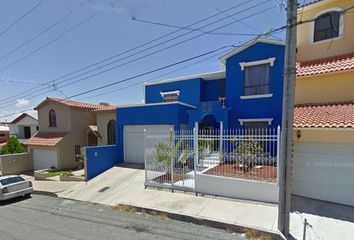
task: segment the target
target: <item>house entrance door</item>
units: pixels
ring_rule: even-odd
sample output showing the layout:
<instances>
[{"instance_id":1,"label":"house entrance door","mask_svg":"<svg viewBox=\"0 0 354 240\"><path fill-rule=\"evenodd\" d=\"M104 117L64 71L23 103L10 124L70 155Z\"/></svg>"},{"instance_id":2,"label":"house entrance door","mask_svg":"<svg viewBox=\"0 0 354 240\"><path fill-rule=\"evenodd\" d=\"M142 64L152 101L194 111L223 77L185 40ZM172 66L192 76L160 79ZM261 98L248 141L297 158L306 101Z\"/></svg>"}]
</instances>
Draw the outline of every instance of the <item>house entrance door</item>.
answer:
<instances>
[{"instance_id":1,"label":"house entrance door","mask_svg":"<svg viewBox=\"0 0 354 240\"><path fill-rule=\"evenodd\" d=\"M25 139L27 139L31 137L31 128L29 127L24 127L24 135Z\"/></svg>"}]
</instances>

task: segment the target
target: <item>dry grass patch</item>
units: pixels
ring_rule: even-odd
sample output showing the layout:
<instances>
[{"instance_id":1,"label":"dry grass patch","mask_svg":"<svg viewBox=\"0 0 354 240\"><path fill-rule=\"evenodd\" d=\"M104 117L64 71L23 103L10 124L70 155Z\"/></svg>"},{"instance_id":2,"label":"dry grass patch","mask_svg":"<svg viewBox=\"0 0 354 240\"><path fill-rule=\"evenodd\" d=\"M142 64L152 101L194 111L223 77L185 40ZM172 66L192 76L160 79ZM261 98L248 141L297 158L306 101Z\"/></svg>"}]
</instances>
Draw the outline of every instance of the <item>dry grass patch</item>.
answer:
<instances>
[{"instance_id":1,"label":"dry grass patch","mask_svg":"<svg viewBox=\"0 0 354 240\"><path fill-rule=\"evenodd\" d=\"M250 240L274 240L276 239L272 237L272 235L253 229L249 228L246 228L245 231L246 238Z\"/></svg>"}]
</instances>

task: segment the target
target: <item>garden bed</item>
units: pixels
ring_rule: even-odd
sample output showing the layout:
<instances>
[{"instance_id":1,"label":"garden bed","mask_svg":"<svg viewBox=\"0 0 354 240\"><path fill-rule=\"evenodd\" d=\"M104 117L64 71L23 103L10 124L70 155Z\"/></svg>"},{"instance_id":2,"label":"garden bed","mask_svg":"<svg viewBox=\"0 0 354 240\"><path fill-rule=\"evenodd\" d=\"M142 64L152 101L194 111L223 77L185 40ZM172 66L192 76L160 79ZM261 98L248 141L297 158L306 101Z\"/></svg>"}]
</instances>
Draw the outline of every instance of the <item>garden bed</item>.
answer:
<instances>
[{"instance_id":1,"label":"garden bed","mask_svg":"<svg viewBox=\"0 0 354 240\"><path fill-rule=\"evenodd\" d=\"M164 184L165 183L171 184L172 182L172 178L171 173L167 173L153 179L152 181ZM173 183L184 180L185 179L184 174L176 173L176 171L173 175Z\"/></svg>"},{"instance_id":2,"label":"garden bed","mask_svg":"<svg viewBox=\"0 0 354 240\"><path fill-rule=\"evenodd\" d=\"M277 176L277 167L275 166L261 165L256 167L256 166L249 170L250 171L244 172L243 170L239 163L221 163L221 164L206 171L204 174L227 177L244 179L261 181L272 182L276 182Z\"/></svg>"}]
</instances>

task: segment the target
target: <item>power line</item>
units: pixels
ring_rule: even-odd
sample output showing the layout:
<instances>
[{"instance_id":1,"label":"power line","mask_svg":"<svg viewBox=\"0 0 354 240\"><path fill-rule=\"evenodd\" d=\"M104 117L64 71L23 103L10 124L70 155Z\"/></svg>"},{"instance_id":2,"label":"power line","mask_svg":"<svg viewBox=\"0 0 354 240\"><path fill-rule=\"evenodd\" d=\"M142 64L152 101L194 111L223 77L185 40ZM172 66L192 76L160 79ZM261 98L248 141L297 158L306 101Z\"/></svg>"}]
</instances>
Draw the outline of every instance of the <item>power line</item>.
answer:
<instances>
[{"instance_id":1,"label":"power line","mask_svg":"<svg viewBox=\"0 0 354 240\"><path fill-rule=\"evenodd\" d=\"M118 84L122 82L128 81L133 79L136 78L150 74L154 72L162 70L170 67L193 59L196 58L196 57L193 58L188 60L184 60L180 62L168 65L164 67L160 68L141 74L128 78L118 81L99 87L89 90L76 94L65 99L73 98L79 96L102 89ZM290 26L292 26L304 24L312 22L316 20L317 19L311 19L304 21L295 23L295 24L290 25L286 25L270 31L272 33L284 30L285 29ZM352 6L339 12L342 14L344 14L354 8L354 6ZM0 116L1 118L4 117L11 116L15 114L23 112L23 111L19 112L18 112L11 114ZM205 54L201 54L203 55L198 55L200 56L207 55ZM32 110L32 108L30 109L24 111L27 111ZM208 53L210 53L218 50L215 50ZM221 48L217 49L220 50ZM224 48L227 46L223 47Z\"/></svg>"},{"instance_id":2,"label":"power line","mask_svg":"<svg viewBox=\"0 0 354 240\"><path fill-rule=\"evenodd\" d=\"M0 31L0 36L2 36L4 34L18 23L29 14L43 3L40 0L37 4L30 9L24 14L14 22L11 24L1 32Z\"/></svg>"},{"instance_id":3,"label":"power line","mask_svg":"<svg viewBox=\"0 0 354 240\"><path fill-rule=\"evenodd\" d=\"M139 81L139 82L126 86L113 90L108 91L98 94L79 99L82 100L83 100L105 95L119 91L132 87L140 85L144 83L152 81L179 71L190 67L215 57L221 54L228 52L229 51L228 49L218 53L214 54L203 59L195 62L196 63L189 64L186 66L181 67L176 69L159 75L148 79L143 81Z\"/></svg>"},{"instance_id":4,"label":"power line","mask_svg":"<svg viewBox=\"0 0 354 240\"><path fill-rule=\"evenodd\" d=\"M242 21L240 21L238 22L245 26L257 32L261 32L262 31L254 27L249 24L246 23ZM231 17L229 18L234 19L234 17L229 15L230 14L228 14L223 10L221 10L217 8L214 8L221 13L222 13L226 16ZM280 40L281 38L278 37L272 34L269 35L275 38Z\"/></svg>"},{"instance_id":5,"label":"power line","mask_svg":"<svg viewBox=\"0 0 354 240\"><path fill-rule=\"evenodd\" d=\"M163 48L145 55L141 57L136 58L122 64L114 66L109 68L93 74L82 78L70 83L60 86L60 88L66 87L71 85L82 81L93 77L123 66L133 62L135 62L160 52L170 48L176 46L194 39L204 35L207 33L201 33L201 34L176 43ZM211 30L208 32L212 32L233 24L240 20L243 20L265 12L270 10L274 8L276 6L272 6L272 7L267 8L239 19L235 20L231 22L218 27ZM77 77L84 75L88 73L99 69L112 64L118 61L123 60L126 58L122 58L120 59L119 59L89 71L75 76L60 82L61 83L66 82ZM254 8L260 5L261 4L257 4L245 9L248 10ZM41 92L40 94L44 94L52 91ZM31 93L24 96L22 97L26 97L31 95ZM264 4L268 2L269 1L265 1L261 3ZM3 102L2 106L9 102ZM128 57L138 54L136 53L129 56ZM158 46L160 45L158 43L158 45L154 45L153 47ZM246 10L243 10L239 12L243 12ZM39 91L43 90L44 89L40 89ZM138 52L139 53L143 51ZM207 24L210 25L212 24Z\"/></svg>"},{"instance_id":6,"label":"power line","mask_svg":"<svg viewBox=\"0 0 354 240\"><path fill-rule=\"evenodd\" d=\"M59 24L64 20L71 15L71 12L70 12L61 18L56 22L45 29L29 39L24 42L15 48L11 50L5 54L1 56L0 55L0 59L2 59L8 56L16 51L21 48L25 46L36 39L52 29Z\"/></svg>"},{"instance_id":7,"label":"power line","mask_svg":"<svg viewBox=\"0 0 354 240\"><path fill-rule=\"evenodd\" d=\"M170 64L166 65L162 67L151 70L134 76L130 77L102 86L76 94L69 97L64 98L63 100L69 99L102 89L119 84L120 83L124 82L140 77L169 68L198 58L214 53L226 48L231 48L234 46L232 45L228 45L216 49L211 51L206 52L180 61ZM14 115L20 113L32 110L35 108L31 108L25 110L10 114L0 116L0 118L2 118Z\"/></svg>"},{"instance_id":8,"label":"power line","mask_svg":"<svg viewBox=\"0 0 354 240\"><path fill-rule=\"evenodd\" d=\"M44 85L42 83L33 81L28 81L20 80L12 79L5 77L6 78L2 77L2 79L0 76L0 81L3 82L15 83L30 84L34 84L38 86L40 85Z\"/></svg>"},{"instance_id":9,"label":"power line","mask_svg":"<svg viewBox=\"0 0 354 240\"><path fill-rule=\"evenodd\" d=\"M148 20L139 19L137 18L133 18L132 20L139 22L151 24L161 26L167 27L180 29L183 30L189 30L201 32L206 34L219 35L226 35L245 36L258 36L259 34L240 33L231 33L223 32L210 32L199 29L174 25L162 23L160 22L156 22Z\"/></svg>"},{"instance_id":10,"label":"power line","mask_svg":"<svg viewBox=\"0 0 354 240\"><path fill-rule=\"evenodd\" d=\"M64 78L92 67L98 65L102 63L110 60L114 58L125 54L138 49L145 46L165 38L183 30L179 29L178 30L168 33L164 35L151 40L137 46L122 52L120 52L109 57L92 64L64 75L50 81L46 83L48 83L48 84ZM188 25L187 27L191 27L198 24L215 17L222 14L223 13L217 13L212 15ZM34 90L39 90L35 88L32 88L28 90L20 93L0 100L2 102L10 98L17 97L18 97L18 95L29 93L27 92ZM227 12L239 7L240 7L250 2L255 1L253 0L248 0L250 1L239 4L233 6L225 10L224 12Z\"/></svg>"},{"instance_id":11,"label":"power line","mask_svg":"<svg viewBox=\"0 0 354 240\"><path fill-rule=\"evenodd\" d=\"M0 67L0 71L2 71L20 62L41 50L57 41L65 35L70 32L77 28L88 21L93 18L93 15L91 15L91 16L76 24L70 28L63 32L59 34L59 35L43 45L31 52L27 54L15 61L1 68Z\"/></svg>"},{"instance_id":12,"label":"power line","mask_svg":"<svg viewBox=\"0 0 354 240\"><path fill-rule=\"evenodd\" d=\"M197 56L193 57L174 63L168 65L152 70L146 72L141 74L135 75L136 76L126 78L122 80L117 81L98 87L88 90L82 92L71 96L67 98L72 98L86 94L92 92L119 84L120 83L124 82L140 77L156 72L181 64L192 60L218 51L225 48L230 48L234 46L232 45L228 45L230 46L224 46L209 52L201 54Z\"/></svg>"}]
</instances>

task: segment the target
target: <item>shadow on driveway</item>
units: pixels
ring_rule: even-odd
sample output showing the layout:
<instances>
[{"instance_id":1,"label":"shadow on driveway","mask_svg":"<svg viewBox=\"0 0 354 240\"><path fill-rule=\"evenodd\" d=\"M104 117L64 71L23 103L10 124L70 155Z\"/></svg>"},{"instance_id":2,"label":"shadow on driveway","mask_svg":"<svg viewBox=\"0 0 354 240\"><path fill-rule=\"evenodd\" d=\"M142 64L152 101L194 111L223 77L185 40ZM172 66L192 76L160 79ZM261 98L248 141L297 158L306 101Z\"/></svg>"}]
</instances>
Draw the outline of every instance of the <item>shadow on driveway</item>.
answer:
<instances>
[{"instance_id":1,"label":"shadow on driveway","mask_svg":"<svg viewBox=\"0 0 354 240\"><path fill-rule=\"evenodd\" d=\"M291 212L305 213L324 217L336 219L354 223L354 207L328 202L307 198L296 196L292 196Z\"/></svg>"}]
</instances>

